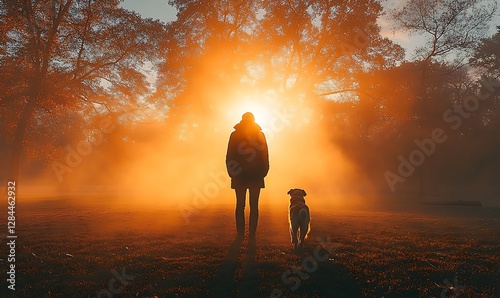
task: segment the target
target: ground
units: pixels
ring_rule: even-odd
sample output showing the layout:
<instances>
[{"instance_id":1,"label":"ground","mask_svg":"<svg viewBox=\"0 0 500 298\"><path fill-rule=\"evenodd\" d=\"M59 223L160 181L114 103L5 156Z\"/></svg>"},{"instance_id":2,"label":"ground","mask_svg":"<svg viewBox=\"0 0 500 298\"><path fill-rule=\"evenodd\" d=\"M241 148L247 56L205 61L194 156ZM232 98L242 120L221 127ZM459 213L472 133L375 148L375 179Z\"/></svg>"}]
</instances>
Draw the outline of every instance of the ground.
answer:
<instances>
[{"instance_id":1,"label":"ground","mask_svg":"<svg viewBox=\"0 0 500 298\"><path fill-rule=\"evenodd\" d=\"M500 225L498 208L478 207L433 207L361 209L311 208L312 220L311 230L302 254L293 254L288 233L286 206L261 206L257 236L255 242L248 239L248 234L242 242L235 240L234 211L232 205L210 205L185 220L177 205L143 209L139 204L112 204L120 199L101 197L82 204L83 198L47 198L41 201L17 202L16 292L9 291L5 282L0 291L1 296L12 297L281 297L500 297ZM5 271L7 251L3 245L0 258ZM3 221L0 231L7 231Z\"/></svg>"}]
</instances>

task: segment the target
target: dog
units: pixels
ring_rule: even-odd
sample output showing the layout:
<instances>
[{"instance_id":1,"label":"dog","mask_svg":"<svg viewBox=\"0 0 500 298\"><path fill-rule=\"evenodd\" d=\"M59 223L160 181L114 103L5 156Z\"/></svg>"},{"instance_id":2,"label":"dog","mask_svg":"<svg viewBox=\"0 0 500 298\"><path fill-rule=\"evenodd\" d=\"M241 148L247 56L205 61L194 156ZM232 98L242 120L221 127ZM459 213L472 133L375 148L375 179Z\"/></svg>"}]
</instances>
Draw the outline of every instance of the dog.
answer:
<instances>
[{"instance_id":1,"label":"dog","mask_svg":"<svg viewBox=\"0 0 500 298\"><path fill-rule=\"evenodd\" d=\"M291 241L293 245L293 250L297 251L302 249L304 238L305 240L310 229L310 214L308 206L305 203L304 197L308 194L302 189L293 188L289 190L287 194L290 194L289 218Z\"/></svg>"}]
</instances>

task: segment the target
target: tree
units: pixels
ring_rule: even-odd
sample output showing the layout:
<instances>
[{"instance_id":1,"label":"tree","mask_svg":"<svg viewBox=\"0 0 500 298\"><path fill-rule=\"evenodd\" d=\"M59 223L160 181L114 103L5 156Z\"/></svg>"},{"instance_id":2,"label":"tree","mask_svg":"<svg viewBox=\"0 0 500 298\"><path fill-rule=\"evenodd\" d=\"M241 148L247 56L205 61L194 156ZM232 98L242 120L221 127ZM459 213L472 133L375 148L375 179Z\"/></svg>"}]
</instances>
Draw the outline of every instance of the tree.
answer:
<instances>
[{"instance_id":1,"label":"tree","mask_svg":"<svg viewBox=\"0 0 500 298\"><path fill-rule=\"evenodd\" d=\"M260 56L267 71L261 81L275 81L281 90L285 91L287 96L300 94L309 96L319 95L323 97L348 91L356 91L358 85L356 75L368 71L393 65L402 59L403 51L401 47L382 37L376 20L382 13L381 1L320 1L266 1L265 14L260 24L257 43L264 45L263 52Z\"/></svg>"},{"instance_id":2,"label":"tree","mask_svg":"<svg viewBox=\"0 0 500 298\"><path fill-rule=\"evenodd\" d=\"M483 39L479 45L475 50L474 56L471 60L472 64L480 69L481 74L483 74L499 79L500 77L500 26L497 26L497 32L492 37Z\"/></svg>"},{"instance_id":3,"label":"tree","mask_svg":"<svg viewBox=\"0 0 500 298\"><path fill-rule=\"evenodd\" d=\"M168 52L164 67L161 71L162 88L166 91L174 91L176 95L172 100L172 113L189 114L198 111L204 115L221 113L216 108L245 93L259 96L270 91L286 99L288 103L305 99L311 101L317 100L319 95L325 97L335 92L357 89L356 74L382 67L388 67L403 58L403 48L382 37L376 20L382 12L380 1L342 1L338 2L323 0L295 1L245 1L217 0L210 3L184 0L170 1L179 11L177 21L172 24L166 45ZM181 108L189 105L189 110Z\"/></svg>"},{"instance_id":4,"label":"tree","mask_svg":"<svg viewBox=\"0 0 500 298\"><path fill-rule=\"evenodd\" d=\"M0 56L0 72L2 83L0 90L0 108L2 115L2 126L11 146L11 160L9 179L17 180L19 176L20 164L24 149L28 148L30 140L57 127L61 127L61 131L69 133L64 127L71 124L75 117L84 122L92 122L93 116L111 115L115 121L128 110L140 108L145 104L144 97L151 91L146 76L141 70L146 61L154 61L159 54L157 50L158 38L162 36L165 27L155 21L141 19L138 15L118 7L119 1L57 0L50 1L38 0L34 1L19 0L0 2L2 56ZM46 144L60 140L61 134L49 135ZM90 139L98 129L94 127L85 137Z\"/></svg>"},{"instance_id":5,"label":"tree","mask_svg":"<svg viewBox=\"0 0 500 298\"><path fill-rule=\"evenodd\" d=\"M497 3L487 0L409 0L402 8L391 11L391 15L395 21L395 29L414 34L423 34L426 38L425 44L416 50L416 61L420 71L419 87L417 88L418 106L420 117L416 119L416 126L425 127L425 122L432 119L431 114L435 112L434 108L436 104L432 101L436 99L433 95L434 81L447 81L446 77L453 76L453 72L459 70L467 62L467 58L472 52L478 40L482 38L489 28L489 24L496 10ZM423 195L424 183L424 169L419 167L418 172L420 179L420 194Z\"/></svg>"},{"instance_id":6,"label":"tree","mask_svg":"<svg viewBox=\"0 0 500 298\"><path fill-rule=\"evenodd\" d=\"M476 45L478 41L482 38L489 28L489 24L496 11L497 5L496 1L482 0L409 0L404 7L392 11L391 14L395 21L395 28L413 34L423 34L427 37L425 44L416 50L416 54L417 60L424 61L435 59L439 61L454 62L459 66L463 65L464 59L464 55L469 55Z\"/></svg>"},{"instance_id":7,"label":"tree","mask_svg":"<svg viewBox=\"0 0 500 298\"><path fill-rule=\"evenodd\" d=\"M248 59L248 51L252 46L251 41L255 26L258 1L237 1L227 0L201 1L177 0L168 2L178 10L177 20L168 28L167 37L161 45L166 49L165 61L160 69L157 97L166 100L165 104L172 106L169 115L172 123L187 124L190 128L194 122L199 127L204 127L203 135L214 131L207 128L202 123L201 115L210 123L209 116L215 116L218 112L215 106L223 106L235 93L245 72L245 64ZM188 134L184 130L183 137Z\"/></svg>"}]
</instances>

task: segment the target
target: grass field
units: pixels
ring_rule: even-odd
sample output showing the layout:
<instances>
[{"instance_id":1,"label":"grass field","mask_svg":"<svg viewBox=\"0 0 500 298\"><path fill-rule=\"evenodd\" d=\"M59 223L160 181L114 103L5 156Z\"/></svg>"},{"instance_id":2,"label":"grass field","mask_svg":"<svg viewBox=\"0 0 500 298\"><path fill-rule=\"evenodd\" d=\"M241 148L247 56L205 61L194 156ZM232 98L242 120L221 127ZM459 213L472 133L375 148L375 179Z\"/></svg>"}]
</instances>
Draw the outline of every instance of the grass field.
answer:
<instances>
[{"instance_id":1,"label":"grass field","mask_svg":"<svg viewBox=\"0 0 500 298\"><path fill-rule=\"evenodd\" d=\"M36 201L17 203L16 292L8 291L5 279L0 294L7 297L323 297L500 297L500 226L498 209L483 207L454 207L398 208L374 210L353 210L330 208L311 208L312 228L302 254L292 254L288 233L286 205L277 207L261 206L258 231L256 241L236 241L232 206L211 206L190 217L190 223L186 224L177 206L152 208L106 204L107 198L99 198L87 204L81 204L73 199ZM2 245L1 267L6 269L6 245ZM1 231L6 231L6 225L2 222Z\"/></svg>"}]
</instances>

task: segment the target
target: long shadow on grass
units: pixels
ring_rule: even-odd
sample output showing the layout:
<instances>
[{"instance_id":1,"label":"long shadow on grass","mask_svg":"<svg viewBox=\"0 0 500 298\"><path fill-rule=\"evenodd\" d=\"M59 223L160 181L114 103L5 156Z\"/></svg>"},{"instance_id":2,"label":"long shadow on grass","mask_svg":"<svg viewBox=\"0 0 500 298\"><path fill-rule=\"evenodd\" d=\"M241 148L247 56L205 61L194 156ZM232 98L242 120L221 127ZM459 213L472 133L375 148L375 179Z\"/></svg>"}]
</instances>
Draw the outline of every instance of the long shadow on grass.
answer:
<instances>
[{"instance_id":1,"label":"long shadow on grass","mask_svg":"<svg viewBox=\"0 0 500 298\"><path fill-rule=\"evenodd\" d=\"M364 297L361 293L362 288L351 275L348 269L344 265L331 261L321 262L316 271L310 274L310 278L308 280L304 281L302 287L297 290L297 294L301 296L306 293L310 294L313 293L321 297L337 297L341 298L343 297L347 298Z\"/></svg>"},{"instance_id":2,"label":"long shadow on grass","mask_svg":"<svg viewBox=\"0 0 500 298\"><path fill-rule=\"evenodd\" d=\"M255 238L250 238L248 244L245 262L243 265L243 270L242 277L239 289L239 297L250 298L259 297L259 284L258 265L256 261L256 243Z\"/></svg>"},{"instance_id":3,"label":"long shadow on grass","mask_svg":"<svg viewBox=\"0 0 500 298\"><path fill-rule=\"evenodd\" d=\"M313 256L319 256L313 247L307 247L305 250L297 254L297 258L292 262L288 266L283 273L288 272L285 276L287 280L283 280L283 275L279 275L282 279L281 287L275 288L272 293L272 297L327 297L352 298L363 297L361 292L362 286L353 277L347 267L337 261L334 251L325 259L321 258L320 260L313 261ZM326 251L322 251L318 253L321 255Z\"/></svg>"},{"instance_id":4,"label":"long shadow on grass","mask_svg":"<svg viewBox=\"0 0 500 298\"><path fill-rule=\"evenodd\" d=\"M238 267L238 257L242 244L242 238L238 237L231 243L228 254L223 261L219 270L213 282L209 297L230 297L236 285L235 274Z\"/></svg>"}]
</instances>

